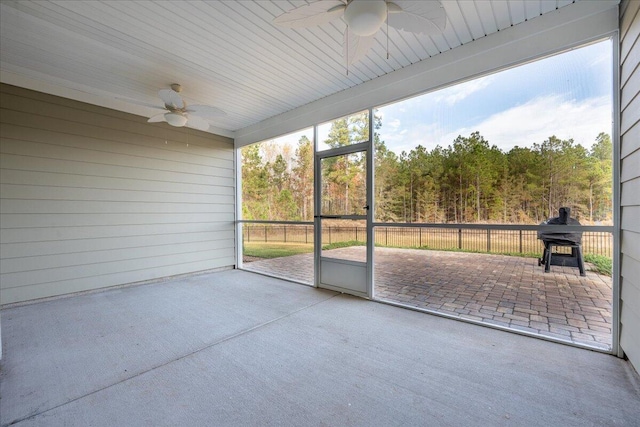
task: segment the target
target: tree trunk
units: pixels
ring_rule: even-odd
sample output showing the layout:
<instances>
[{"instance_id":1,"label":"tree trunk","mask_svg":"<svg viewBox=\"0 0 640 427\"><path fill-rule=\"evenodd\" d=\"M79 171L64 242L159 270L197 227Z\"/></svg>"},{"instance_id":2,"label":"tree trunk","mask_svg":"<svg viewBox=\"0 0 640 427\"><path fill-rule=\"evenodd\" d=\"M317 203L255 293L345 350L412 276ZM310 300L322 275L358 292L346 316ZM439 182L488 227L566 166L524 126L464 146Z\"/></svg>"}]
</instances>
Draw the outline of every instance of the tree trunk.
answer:
<instances>
[{"instance_id":1,"label":"tree trunk","mask_svg":"<svg viewBox=\"0 0 640 427\"><path fill-rule=\"evenodd\" d=\"M590 218L590 222L593 223L593 183L590 183L589 190L589 206Z\"/></svg>"},{"instance_id":2,"label":"tree trunk","mask_svg":"<svg viewBox=\"0 0 640 427\"><path fill-rule=\"evenodd\" d=\"M479 176L477 173L476 178L476 203L477 215L476 213L478 223L480 220L480 185Z\"/></svg>"}]
</instances>

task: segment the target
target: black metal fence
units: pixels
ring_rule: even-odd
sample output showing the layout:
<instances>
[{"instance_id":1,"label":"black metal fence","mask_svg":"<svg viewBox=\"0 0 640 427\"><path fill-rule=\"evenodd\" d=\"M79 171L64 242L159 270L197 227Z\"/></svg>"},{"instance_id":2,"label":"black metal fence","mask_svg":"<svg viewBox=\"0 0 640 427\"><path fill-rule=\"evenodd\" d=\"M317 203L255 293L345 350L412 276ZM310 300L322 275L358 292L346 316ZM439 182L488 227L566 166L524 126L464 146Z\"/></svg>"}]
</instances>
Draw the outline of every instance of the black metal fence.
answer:
<instances>
[{"instance_id":1,"label":"black metal fence","mask_svg":"<svg viewBox=\"0 0 640 427\"><path fill-rule=\"evenodd\" d=\"M411 248L423 248L437 250L459 250L479 252L509 254L537 254L542 252L543 246L541 241L537 239L537 231L520 229L499 229L499 225L485 228L460 228L453 225L449 227L403 227L375 226L374 233L376 246ZM313 225L243 224L243 242L286 243L314 244L314 229ZM611 258L613 253L613 237L611 232L601 231L584 231L582 239L583 253L605 256ZM366 242L366 227L324 226L322 240L323 245L354 241Z\"/></svg>"}]
</instances>

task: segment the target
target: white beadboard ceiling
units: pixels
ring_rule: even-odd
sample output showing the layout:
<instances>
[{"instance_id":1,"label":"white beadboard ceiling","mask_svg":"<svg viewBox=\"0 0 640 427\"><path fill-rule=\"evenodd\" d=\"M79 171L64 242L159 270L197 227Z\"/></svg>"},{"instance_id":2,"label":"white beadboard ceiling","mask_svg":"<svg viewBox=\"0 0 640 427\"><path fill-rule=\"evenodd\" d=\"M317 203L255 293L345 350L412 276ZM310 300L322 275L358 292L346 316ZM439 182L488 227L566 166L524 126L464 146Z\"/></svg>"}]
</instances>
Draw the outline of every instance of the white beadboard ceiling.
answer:
<instances>
[{"instance_id":1,"label":"white beadboard ceiling","mask_svg":"<svg viewBox=\"0 0 640 427\"><path fill-rule=\"evenodd\" d=\"M18 1L2 0L0 4L0 81L149 117L157 110L122 100L129 99L160 105L156 92L174 82L182 84L184 98L192 103L207 104L226 110L228 115L212 122L211 132L232 136L234 132L269 118L424 60L491 34L574 3L570 0L446 0L442 2L447 14L447 27L443 34L429 37L389 29L389 60L387 56L386 25L376 36L377 43L364 60L351 66L347 75L342 55L342 35L345 25L342 21L314 28L297 30L276 27L271 22L274 17L308 2L295 0L289 1Z\"/></svg>"}]
</instances>

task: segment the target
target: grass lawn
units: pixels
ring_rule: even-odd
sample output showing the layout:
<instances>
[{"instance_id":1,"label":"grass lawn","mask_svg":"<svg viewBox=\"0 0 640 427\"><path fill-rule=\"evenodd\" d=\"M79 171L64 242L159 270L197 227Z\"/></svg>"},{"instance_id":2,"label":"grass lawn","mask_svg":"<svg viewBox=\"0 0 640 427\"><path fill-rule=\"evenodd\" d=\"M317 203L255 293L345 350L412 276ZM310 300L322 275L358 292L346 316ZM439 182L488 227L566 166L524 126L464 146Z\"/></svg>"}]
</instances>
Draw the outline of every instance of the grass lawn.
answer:
<instances>
[{"instance_id":1,"label":"grass lawn","mask_svg":"<svg viewBox=\"0 0 640 427\"><path fill-rule=\"evenodd\" d=\"M244 242L244 256L267 259L285 257L300 254L313 252L313 244L274 242ZM595 272L605 275L612 276L612 259L602 256L588 254L584 256L584 261L592 264ZM354 241L345 241L323 246L323 250L327 250L353 246L364 246L366 242ZM502 255L537 258L541 255L534 253L499 253ZM448 251L459 252L471 252L484 253L483 251L477 251L453 249L444 249ZM425 246L416 249L429 250L444 250L430 248Z\"/></svg>"},{"instance_id":2,"label":"grass lawn","mask_svg":"<svg viewBox=\"0 0 640 427\"><path fill-rule=\"evenodd\" d=\"M290 256L305 253L313 253L313 244L296 243L268 242L269 243L261 242L244 242L244 256L248 256L268 259L271 258L276 258Z\"/></svg>"},{"instance_id":3,"label":"grass lawn","mask_svg":"<svg viewBox=\"0 0 640 427\"><path fill-rule=\"evenodd\" d=\"M598 255L588 254L584 256L584 261L592 264L594 272L612 277L613 260L610 258Z\"/></svg>"}]
</instances>

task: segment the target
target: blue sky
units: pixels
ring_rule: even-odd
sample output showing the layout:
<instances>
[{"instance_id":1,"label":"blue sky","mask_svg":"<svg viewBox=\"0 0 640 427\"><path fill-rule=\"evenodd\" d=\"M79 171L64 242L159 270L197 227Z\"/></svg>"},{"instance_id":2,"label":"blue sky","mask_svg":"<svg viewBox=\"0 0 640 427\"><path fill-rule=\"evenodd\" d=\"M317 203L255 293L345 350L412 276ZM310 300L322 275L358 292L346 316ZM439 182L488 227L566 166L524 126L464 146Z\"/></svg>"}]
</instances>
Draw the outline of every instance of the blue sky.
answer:
<instances>
[{"instance_id":1,"label":"blue sky","mask_svg":"<svg viewBox=\"0 0 640 427\"><path fill-rule=\"evenodd\" d=\"M389 148L399 154L403 150L408 151L420 144L430 150L437 145L448 146L459 135L466 136L477 130L492 144L506 151L517 145L522 147L542 142L552 135L565 139L573 138L575 142L590 147L600 132L611 133L612 108L612 42L608 40L537 61L383 107L379 109L382 119L381 137Z\"/></svg>"}]
</instances>

